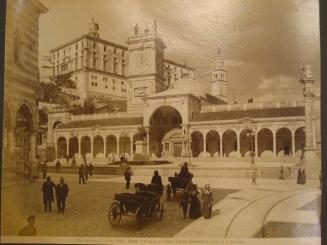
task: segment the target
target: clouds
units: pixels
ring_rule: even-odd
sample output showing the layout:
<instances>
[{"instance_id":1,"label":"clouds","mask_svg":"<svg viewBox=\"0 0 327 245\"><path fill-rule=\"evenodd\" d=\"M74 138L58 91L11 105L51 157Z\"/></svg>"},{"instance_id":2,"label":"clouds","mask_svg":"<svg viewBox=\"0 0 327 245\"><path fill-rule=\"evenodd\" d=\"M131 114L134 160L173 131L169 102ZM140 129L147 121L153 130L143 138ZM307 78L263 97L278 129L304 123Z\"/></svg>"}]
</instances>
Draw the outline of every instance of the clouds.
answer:
<instances>
[{"instance_id":1,"label":"clouds","mask_svg":"<svg viewBox=\"0 0 327 245\"><path fill-rule=\"evenodd\" d=\"M265 78L262 79L257 88L258 90L257 96L255 97L255 101L263 101L284 100L288 101L291 100L303 100L302 90L302 86L299 81L294 80L294 78L290 76L278 75L277 76Z\"/></svg>"},{"instance_id":2,"label":"clouds","mask_svg":"<svg viewBox=\"0 0 327 245\"><path fill-rule=\"evenodd\" d=\"M46 14L40 17L40 50L42 54L62 43L70 40L87 32L88 23L92 15L100 23L100 37L126 46L126 40L133 33L133 24L138 23L141 28L151 25L153 20L157 21L159 34L167 46L165 53L166 57L182 63L187 59L187 64L195 68L195 77L201 79L201 84L209 93L210 89L210 73L213 69L218 47L222 49L229 86L235 93L239 93L242 98L251 97L266 91L265 86L270 87L274 91L268 96L276 96L279 89L292 90L287 87L301 89L301 85L297 82L301 75L301 67L305 64L310 64L315 78L320 81L319 22L318 1L314 0L301 1L297 0L280 0L270 1L248 0L208 0L204 1L192 0L125 0L121 1L109 0L55 0L40 0L51 10Z\"/></svg>"}]
</instances>

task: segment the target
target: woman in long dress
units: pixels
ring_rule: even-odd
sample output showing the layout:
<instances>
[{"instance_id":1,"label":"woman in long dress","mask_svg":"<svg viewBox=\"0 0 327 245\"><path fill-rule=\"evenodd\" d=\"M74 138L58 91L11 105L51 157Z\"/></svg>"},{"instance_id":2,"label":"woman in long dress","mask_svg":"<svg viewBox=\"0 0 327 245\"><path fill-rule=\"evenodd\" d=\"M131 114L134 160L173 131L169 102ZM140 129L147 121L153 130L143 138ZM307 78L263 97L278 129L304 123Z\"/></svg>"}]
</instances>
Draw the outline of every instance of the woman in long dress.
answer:
<instances>
[{"instance_id":1,"label":"woman in long dress","mask_svg":"<svg viewBox=\"0 0 327 245\"><path fill-rule=\"evenodd\" d=\"M193 185L191 190L190 191L190 205L189 214L189 218L193 219L197 219L197 218L201 217L201 206L200 201L198 195L199 195L199 191L197 190L197 186L195 185Z\"/></svg>"},{"instance_id":2,"label":"woman in long dress","mask_svg":"<svg viewBox=\"0 0 327 245\"><path fill-rule=\"evenodd\" d=\"M203 213L204 218L210 218L212 215L213 196L213 194L210 188L210 185L206 183L204 192L202 194Z\"/></svg>"}]
</instances>

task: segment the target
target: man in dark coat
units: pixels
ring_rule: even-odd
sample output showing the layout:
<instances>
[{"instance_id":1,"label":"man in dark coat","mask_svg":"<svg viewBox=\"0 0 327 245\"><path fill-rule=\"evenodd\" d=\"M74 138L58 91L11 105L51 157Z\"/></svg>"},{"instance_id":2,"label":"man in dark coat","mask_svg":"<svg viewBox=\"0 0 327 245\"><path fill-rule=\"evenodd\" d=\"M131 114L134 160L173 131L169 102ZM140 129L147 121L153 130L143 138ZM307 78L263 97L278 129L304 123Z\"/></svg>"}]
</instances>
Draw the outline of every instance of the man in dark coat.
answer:
<instances>
[{"instance_id":1,"label":"man in dark coat","mask_svg":"<svg viewBox=\"0 0 327 245\"><path fill-rule=\"evenodd\" d=\"M152 177L151 184L154 184L158 186L159 193L162 195L163 195L163 188L164 190L161 177L156 169L154 172L154 176Z\"/></svg>"},{"instance_id":2,"label":"man in dark coat","mask_svg":"<svg viewBox=\"0 0 327 245\"><path fill-rule=\"evenodd\" d=\"M91 162L90 161L88 168L89 168L89 172L90 176L92 176L93 166Z\"/></svg>"},{"instance_id":3,"label":"man in dark coat","mask_svg":"<svg viewBox=\"0 0 327 245\"><path fill-rule=\"evenodd\" d=\"M60 159L58 159L55 166L56 170L56 172L60 171L61 165L60 161L58 160Z\"/></svg>"},{"instance_id":4,"label":"man in dark coat","mask_svg":"<svg viewBox=\"0 0 327 245\"><path fill-rule=\"evenodd\" d=\"M54 193L53 188L55 188L55 184L51 181L51 177L49 176L48 176L46 181L44 182L42 187L43 197L43 201L45 209L46 212L47 210L51 211L51 204L54 200Z\"/></svg>"},{"instance_id":5,"label":"man in dark coat","mask_svg":"<svg viewBox=\"0 0 327 245\"><path fill-rule=\"evenodd\" d=\"M67 184L65 183L64 182L64 178L62 177L60 178L60 182L56 187L56 196L58 209L58 213L59 213L61 212L63 215L65 208L66 197L68 196L69 189Z\"/></svg>"},{"instance_id":6,"label":"man in dark coat","mask_svg":"<svg viewBox=\"0 0 327 245\"><path fill-rule=\"evenodd\" d=\"M132 172L130 167L127 167L124 173L125 178L126 182L126 189L129 189L131 178Z\"/></svg>"},{"instance_id":7,"label":"man in dark coat","mask_svg":"<svg viewBox=\"0 0 327 245\"><path fill-rule=\"evenodd\" d=\"M187 162L184 162L184 164L181 168L179 176L182 177L189 177L189 170L188 169Z\"/></svg>"},{"instance_id":8,"label":"man in dark coat","mask_svg":"<svg viewBox=\"0 0 327 245\"><path fill-rule=\"evenodd\" d=\"M34 227L35 223L35 216L33 215L27 218L28 225L24 227L18 232L18 236L36 236L37 234L36 228Z\"/></svg>"},{"instance_id":9,"label":"man in dark coat","mask_svg":"<svg viewBox=\"0 0 327 245\"><path fill-rule=\"evenodd\" d=\"M86 162L85 163L83 170L85 180L89 180L88 179L89 168Z\"/></svg>"},{"instance_id":10,"label":"man in dark coat","mask_svg":"<svg viewBox=\"0 0 327 245\"><path fill-rule=\"evenodd\" d=\"M84 166L82 163L81 166L79 168L79 183L80 185L82 181L84 185L85 184L86 184L84 176Z\"/></svg>"}]
</instances>

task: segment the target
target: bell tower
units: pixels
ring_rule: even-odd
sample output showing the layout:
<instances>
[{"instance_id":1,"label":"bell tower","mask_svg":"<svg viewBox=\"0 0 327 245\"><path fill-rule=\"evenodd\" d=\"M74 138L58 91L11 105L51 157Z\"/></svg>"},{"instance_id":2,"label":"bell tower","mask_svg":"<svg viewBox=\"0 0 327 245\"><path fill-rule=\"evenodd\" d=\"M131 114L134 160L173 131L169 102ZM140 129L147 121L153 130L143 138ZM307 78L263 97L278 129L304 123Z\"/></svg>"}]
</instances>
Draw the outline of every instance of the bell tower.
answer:
<instances>
[{"instance_id":1,"label":"bell tower","mask_svg":"<svg viewBox=\"0 0 327 245\"><path fill-rule=\"evenodd\" d=\"M134 35L128 39L127 44L128 44L129 60L129 72L127 98L127 111L131 113L143 113L144 103L143 98L150 95L153 95L166 89L164 82L164 50L165 46L162 40L157 37L157 33L156 22L154 22L152 29L145 28L142 32L137 24L134 27Z\"/></svg>"},{"instance_id":2,"label":"bell tower","mask_svg":"<svg viewBox=\"0 0 327 245\"><path fill-rule=\"evenodd\" d=\"M228 83L226 79L226 72L224 68L224 62L220 54L220 50L219 49L217 58L215 62L215 67L213 72L212 73L211 88L212 86L212 95L226 102L227 102L228 99L227 90Z\"/></svg>"}]
</instances>

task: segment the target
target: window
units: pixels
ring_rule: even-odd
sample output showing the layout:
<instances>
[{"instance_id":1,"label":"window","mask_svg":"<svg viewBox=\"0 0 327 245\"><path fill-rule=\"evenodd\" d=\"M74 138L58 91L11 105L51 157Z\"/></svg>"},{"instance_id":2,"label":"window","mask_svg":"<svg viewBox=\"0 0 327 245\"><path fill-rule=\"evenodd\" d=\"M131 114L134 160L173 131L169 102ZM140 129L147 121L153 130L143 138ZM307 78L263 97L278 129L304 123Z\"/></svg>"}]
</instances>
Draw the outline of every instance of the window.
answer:
<instances>
[{"instance_id":1,"label":"window","mask_svg":"<svg viewBox=\"0 0 327 245\"><path fill-rule=\"evenodd\" d=\"M104 46L104 52L106 52L106 46Z\"/></svg>"},{"instance_id":2,"label":"window","mask_svg":"<svg viewBox=\"0 0 327 245\"><path fill-rule=\"evenodd\" d=\"M96 43L94 43L93 46L94 50L96 47Z\"/></svg>"},{"instance_id":3,"label":"window","mask_svg":"<svg viewBox=\"0 0 327 245\"><path fill-rule=\"evenodd\" d=\"M97 61L96 63L96 59L97 58L93 57L93 69L96 69L96 65Z\"/></svg>"},{"instance_id":4,"label":"window","mask_svg":"<svg viewBox=\"0 0 327 245\"><path fill-rule=\"evenodd\" d=\"M78 79L78 77L76 75L75 78L76 82Z\"/></svg>"},{"instance_id":5,"label":"window","mask_svg":"<svg viewBox=\"0 0 327 245\"><path fill-rule=\"evenodd\" d=\"M124 85L124 81L121 81L121 85Z\"/></svg>"},{"instance_id":6,"label":"window","mask_svg":"<svg viewBox=\"0 0 327 245\"><path fill-rule=\"evenodd\" d=\"M169 143L165 143L165 151L169 151Z\"/></svg>"},{"instance_id":7,"label":"window","mask_svg":"<svg viewBox=\"0 0 327 245\"><path fill-rule=\"evenodd\" d=\"M92 82L91 85L94 86L94 82Z\"/></svg>"},{"instance_id":8,"label":"window","mask_svg":"<svg viewBox=\"0 0 327 245\"><path fill-rule=\"evenodd\" d=\"M117 51L115 47L114 49L114 54L116 54L116 50Z\"/></svg>"},{"instance_id":9,"label":"window","mask_svg":"<svg viewBox=\"0 0 327 245\"><path fill-rule=\"evenodd\" d=\"M124 57L124 51L122 51L122 57Z\"/></svg>"},{"instance_id":10,"label":"window","mask_svg":"<svg viewBox=\"0 0 327 245\"><path fill-rule=\"evenodd\" d=\"M63 54L65 55L65 50L63 50Z\"/></svg>"},{"instance_id":11,"label":"window","mask_svg":"<svg viewBox=\"0 0 327 245\"><path fill-rule=\"evenodd\" d=\"M108 89L108 86L106 84L105 88Z\"/></svg>"},{"instance_id":12,"label":"window","mask_svg":"<svg viewBox=\"0 0 327 245\"><path fill-rule=\"evenodd\" d=\"M115 87L111 88L114 90L115 90Z\"/></svg>"},{"instance_id":13,"label":"window","mask_svg":"<svg viewBox=\"0 0 327 245\"><path fill-rule=\"evenodd\" d=\"M59 50L57 53L57 57L59 57Z\"/></svg>"},{"instance_id":14,"label":"window","mask_svg":"<svg viewBox=\"0 0 327 245\"><path fill-rule=\"evenodd\" d=\"M106 71L107 71L107 60L104 59L103 62L103 70Z\"/></svg>"},{"instance_id":15,"label":"window","mask_svg":"<svg viewBox=\"0 0 327 245\"><path fill-rule=\"evenodd\" d=\"M95 84L96 88L98 84L96 82Z\"/></svg>"}]
</instances>

